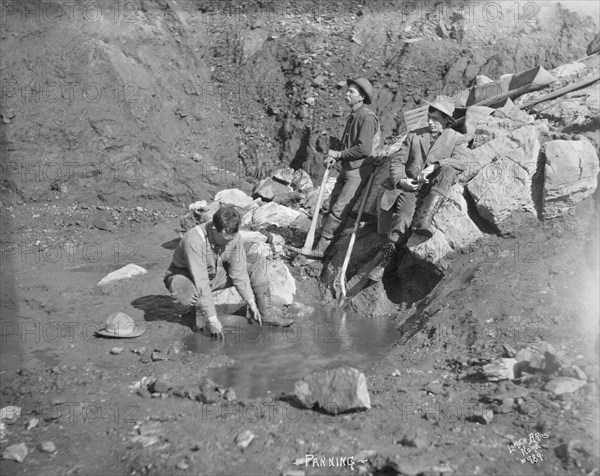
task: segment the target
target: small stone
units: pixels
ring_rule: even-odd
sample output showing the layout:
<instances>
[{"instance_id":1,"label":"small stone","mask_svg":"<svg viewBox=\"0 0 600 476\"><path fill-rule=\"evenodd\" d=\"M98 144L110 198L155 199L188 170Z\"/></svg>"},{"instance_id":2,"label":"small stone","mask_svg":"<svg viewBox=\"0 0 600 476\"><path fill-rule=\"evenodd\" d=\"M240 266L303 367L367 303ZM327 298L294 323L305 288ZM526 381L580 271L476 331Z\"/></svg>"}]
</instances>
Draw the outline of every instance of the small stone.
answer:
<instances>
[{"instance_id":1,"label":"small stone","mask_svg":"<svg viewBox=\"0 0 600 476\"><path fill-rule=\"evenodd\" d=\"M0 411L0 421L6 421L7 424L11 424L16 422L20 418L21 414L21 407L11 405L4 407Z\"/></svg>"},{"instance_id":2,"label":"small stone","mask_svg":"<svg viewBox=\"0 0 600 476\"><path fill-rule=\"evenodd\" d=\"M23 462L29 452L25 443L20 443L9 446L3 451L2 455L2 459L9 460L13 460L19 462Z\"/></svg>"},{"instance_id":3,"label":"small stone","mask_svg":"<svg viewBox=\"0 0 600 476\"><path fill-rule=\"evenodd\" d=\"M189 469L189 465L184 461L180 461L182 462L177 463L176 467L181 470L185 470Z\"/></svg>"},{"instance_id":4,"label":"small stone","mask_svg":"<svg viewBox=\"0 0 600 476\"><path fill-rule=\"evenodd\" d=\"M585 385L587 381L583 380L569 377L558 377L548 382L544 387L544 389L553 393L556 395L560 395L566 393L570 393L574 392Z\"/></svg>"},{"instance_id":5,"label":"small stone","mask_svg":"<svg viewBox=\"0 0 600 476\"><path fill-rule=\"evenodd\" d=\"M154 382L148 386L148 390L152 392L153 393L166 393L171 387L168 381L167 380L161 377Z\"/></svg>"},{"instance_id":6,"label":"small stone","mask_svg":"<svg viewBox=\"0 0 600 476\"><path fill-rule=\"evenodd\" d=\"M237 396L235 392L232 388L228 388L224 391L223 396L223 397L226 401L231 402L237 400Z\"/></svg>"},{"instance_id":7,"label":"small stone","mask_svg":"<svg viewBox=\"0 0 600 476\"><path fill-rule=\"evenodd\" d=\"M239 448L244 449L248 447L255 437L255 436L252 432L248 430L244 430L244 431L237 435L235 439L235 443Z\"/></svg>"},{"instance_id":8,"label":"small stone","mask_svg":"<svg viewBox=\"0 0 600 476\"><path fill-rule=\"evenodd\" d=\"M93 226L103 231L110 231L114 228L106 221L101 219L95 219L92 223Z\"/></svg>"},{"instance_id":9,"label":"small stone","mask_svg":"<svg viewBox=\"0 0 600 476\"><path fill-rule=\"evenodd\" d=\"M139 387L141 388L137 389L136 394L142 397L143 398L151 398L151 392L145 387Z\"/></svg>"},{"instance_id":10,"label":"small stone","mask_svg":"<svg viewBox=\"0 0 600 476\"><path fill-rule=\"evenodd\" d=\"M26 429L29 430L36 427L39 423L39 419L34 417L35 418L31 418L27 424Z\"/></svg>"},{"instance_id":11,"label":"small stone","mask_svg":"<svg viewBox=\"0 0 600 476\"><path fill-rule=\"evenodd\" d=\"M156 362L157 361L166 361L167 359L167 357L163 354L159 352L152 352L151 356L151 360Z\"/></svg>"},{"instance_id":12,"label":"small stone","mask_svg":"<svg viewBox=\"0 0 600 476\"><path fill-rule=\"evenodd\" d=\"M55 444L51 441L43 441L40 445L40 450L47 453L54 453L56 452L56 448Z\"/></svg>"},{"instance_id":13,"label":"small stone","mask_svg":"<svg viewBox=\"0 0 600 476\"><path fill-rule=\"evenodd\" d=\"M121 347L115 347L111 349L110 353L114 355L117 355L123 352L124 349Z\"/></svg>"},{"instance_id":14,"label":"small stone","mask_svg":"<svg viewBox=\"0 0 600 476\"><path fill-rule=\"evenodd\" d=\"M493 410L492 410L488 408L484 408L481 413L481 415L475 415L473 416L473 420L482 424L486 424L491 423L494 419L494 415Z\"/></svg>"}]
</instances>

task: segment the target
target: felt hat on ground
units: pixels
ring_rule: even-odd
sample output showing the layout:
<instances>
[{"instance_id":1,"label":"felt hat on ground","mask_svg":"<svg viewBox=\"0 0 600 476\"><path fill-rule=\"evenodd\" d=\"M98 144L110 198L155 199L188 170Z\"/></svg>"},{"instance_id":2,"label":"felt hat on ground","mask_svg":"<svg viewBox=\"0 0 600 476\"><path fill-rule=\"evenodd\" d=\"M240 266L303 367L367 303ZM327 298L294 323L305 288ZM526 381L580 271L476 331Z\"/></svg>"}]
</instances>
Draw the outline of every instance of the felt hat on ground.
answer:
<instances>
[{"instance_id":1,"label":"felt hat on ground","mask_svg":"<svg viewBox=\"0 0 600 476\"><path fill-rule=\"evenodd\" d=\"M455 109L455 104L451 97L445 96L436 96L433 102L424 101L429 106L441 112L450 118L454 121L453 116Z\"/></svg>"},{"instance_id":2,"label":"felt hat on ground","mask_svg":"<svg viewBox=\"0 0 600 476\"><path fill-rule=\"evenodd\" d=\"M365 78L359 78L355 80L353 79L347 79L347 86L353 85L357 86L363 94L364 98L364 104L372 104L372 97L373 89L371 83Z\"/></svg>"},{"instance_id":3,"label":"felt hat on ground","mask_svg":"<svg viewBox=\"0 0 600 476\"><path fill-rule=\"evenodd\" d=\"M109 316L106 321L104 328L97 331L97 334L105 337L124 338L133 338L141 335L146 331L144 323L134 321L131 317L126 314L121 312L117 312Z\"/></svg>"}]
</instances>

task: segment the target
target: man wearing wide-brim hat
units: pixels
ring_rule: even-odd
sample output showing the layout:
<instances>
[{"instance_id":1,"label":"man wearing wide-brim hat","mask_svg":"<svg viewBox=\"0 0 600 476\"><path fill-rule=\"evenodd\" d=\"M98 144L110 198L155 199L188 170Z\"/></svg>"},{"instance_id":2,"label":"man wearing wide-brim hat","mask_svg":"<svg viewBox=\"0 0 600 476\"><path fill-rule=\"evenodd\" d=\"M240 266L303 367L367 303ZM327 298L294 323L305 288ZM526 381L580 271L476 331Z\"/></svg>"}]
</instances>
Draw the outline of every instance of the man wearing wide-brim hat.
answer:
<instances>
[{"instance_id":1,"label":"man wearing wide-brim hat","mask_svg":"<svg viewBox=\"0 0 600 476\"><path fill-rule=\"evenodd\" d=\"M330 245L337 231L346 220L356 201L367 179L374 169L373 160L369 158L377 145L379 134L379 119L373 111L365 105L372 104L373 89L371 84L365 77L356 79L348 79L345 100L351 110L341 139L342 149L338 151L330 149L324 162L326 167L332 167L336 162L341 162L341 169L330 198L330 204L327 212L323 218L320 240L311 254L315 257L323 257L327 249Z\"/></svg>"},{"instance_id":2,"label":"man wearing wide-brim hat","mask_svg":"<svg viewBox=\"0 0 600 476\"><path fill-rule=\"evenodd\" d=\"M447 197L458 176L466 168L467 139L464 135L450 128L454 122L453 116L455 105L451 97L439 96L431 102L425 102L429 104L427 126L408 133L402 148L390 160L390 178L380 199L379 214L379 234L388 234L378 256L379 263L368 276L374 281L381 280L385 268L395 255L397 248L405 245L409 238L416 244L427 240L433 235L432 220ZM415 213L418 200L420 205Z\"/></svg>"}]
</instances>

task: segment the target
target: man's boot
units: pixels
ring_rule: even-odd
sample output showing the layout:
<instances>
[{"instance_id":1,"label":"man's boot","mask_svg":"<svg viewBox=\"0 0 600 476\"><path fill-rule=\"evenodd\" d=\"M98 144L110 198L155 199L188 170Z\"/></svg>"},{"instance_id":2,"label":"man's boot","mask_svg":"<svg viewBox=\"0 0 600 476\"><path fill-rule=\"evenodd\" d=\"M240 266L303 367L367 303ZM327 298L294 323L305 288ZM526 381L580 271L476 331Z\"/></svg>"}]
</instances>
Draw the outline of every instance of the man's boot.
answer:
<instances>
[{"instance_id":1,"label":"man's boot","mask_svg":"<svg viewBox=\"0 0 600 476\"><path fill-rule=\"evenodd\" d=\"M261 316L263 324L269 324L267 325L286 327L290 326L295 322L291 319L283 318L282 315L283 313L281 309L272 306L271 295L268 285L262 286L254 290L255 297L257 306Z\"/></svg>"},{"instance_id":2,"label":"man's boot","mask_svg":"<svg viewBox=\"0 0 600 476\"><path fill-rule=\"evenodd\" d=\"M432 190L424 199L420 206L411 228L414 233L421 235L427 239L431 238L433 235L432 220L435 215L445 200L444 196L438 192Z\"/></svg>"},{"instance_id":3,"label":"man's boot","mask_svg":"<svg viewBox=\"0 0 600 476\"><path fill-rule=\"evenodd\" d=\"M324 258L329 247L333 239L335 233L341 224L341 220L338 219L333 216L328 214L325 218L321 231L321 236L317 245L311 252L311 256L317 258Z\"/></svg>"},{"instance_id":4,"label":"man's boot","mask_svg":"<svg viewBox=\"0 0 600 476\"><path fill-rule=\"evenodd\" d=\"M372 270L367 277L371 280L377 282L382 280L385 269L391 262L395 254L396 250L396 243L390 240L384 243L378 253L377 257L379 262Z\"/></svg>"}]
</instances>

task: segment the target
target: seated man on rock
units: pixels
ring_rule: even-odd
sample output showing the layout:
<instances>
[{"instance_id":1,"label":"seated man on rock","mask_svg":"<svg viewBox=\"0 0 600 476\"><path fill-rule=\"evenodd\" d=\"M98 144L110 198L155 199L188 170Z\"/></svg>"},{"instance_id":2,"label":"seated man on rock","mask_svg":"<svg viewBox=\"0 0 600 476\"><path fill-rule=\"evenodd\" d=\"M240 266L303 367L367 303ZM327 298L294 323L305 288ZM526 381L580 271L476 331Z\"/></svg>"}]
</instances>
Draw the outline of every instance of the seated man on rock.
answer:
<instances>
[{"instance_id":1,"label":"seated man on rock","mask_svg":"<svg viewBox=\"0 0 600 476\"><path fill-rule=\"evenodd\" d=\"M222 207L214 215L212 221L196 226L186 232L174 252L172 262L165 275L164 282L175 302L184 308L195 312L196 328L200 328L205 320L209 333L223 339L223 328L216 311L212 291L234 286L247 304L251 317L260 324L287 326L294 324L292 320L282 318L279 309L272 307L266 260L260 253L255 252L247 254L239 232L241 219L234 207Z\"/></svg>"},{"instance_id":2,"label":"seated man on rock","mask_svg":"<svg viewBox=\"0 0 600 476\"><path fill-rule=\"evenodd\" d=\"M380 281L386 268L394 256L397 246L403 247L409 239L409 228L412 233L411 241L415 244L425 241L433 235L432 219L443 204L458 176L466 168L467 139L464 135L450 128L454 121L452 116L456 107L450 97L438 96L429 105L427 126L410 132L398 153L390 159L390 177L380 198L379 215L379 230L381 234L387 227L383 223L390 225L386 241L381 247L377 257L378 263L368 276L372 281ZM415 210L419 199L420 205L415 215Z\"/></svg>"}]
</instances>

